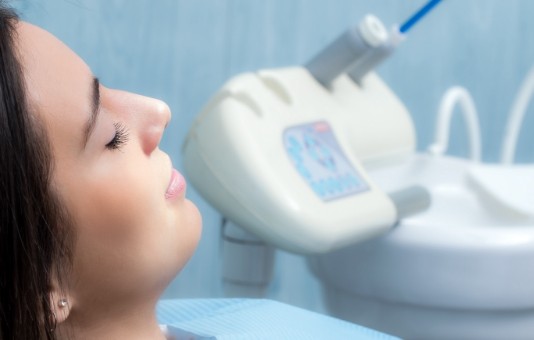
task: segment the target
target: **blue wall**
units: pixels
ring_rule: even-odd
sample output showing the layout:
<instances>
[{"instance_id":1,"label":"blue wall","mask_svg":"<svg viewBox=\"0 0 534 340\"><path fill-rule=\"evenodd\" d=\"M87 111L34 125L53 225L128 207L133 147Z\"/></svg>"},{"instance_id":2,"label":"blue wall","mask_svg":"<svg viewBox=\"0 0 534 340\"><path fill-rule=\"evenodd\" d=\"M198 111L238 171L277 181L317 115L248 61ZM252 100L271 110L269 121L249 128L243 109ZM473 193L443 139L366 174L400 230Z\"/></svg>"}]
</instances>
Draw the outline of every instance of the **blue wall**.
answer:
<instances>
[{"instance_id":1,"label":"blue wall","mask_svg":"<svg viewBox=\"0 0 534 340\"><path fill-rule=\"evenodd\" d=\"M180 145L194 117L211 95L232 75L244 71L304 63L327 43L367 13L374 13L388 25L401 22L422 4L423 0L190 0L35 0L15 2L25 19L51 31L82 56L106 85L160 98L169 104L173 112L173 119L161 147L170 153L176 165L181 168ZM534 63L534 19L534 0L446 0L430 16L410 32L409 37L392 58L379 68L378 72L399 95L413 115L418 133L418 148L423 149L432 142L436 110L441 96L449 86L461 84L470 90L478 106L483 133L484 161L496 161L498 157L507 112L525 74ZM189 196L199 205L204 217L204 235L197 252L188 266L167 292L166 296L193 297L221 295L221 287L217 279L219 247L218 232L219 216L191 189ZM300 258L280 252L271 296L306 307L321 310L317 284L309 275ZM516 158L523 162L534 162L533 133L534 113L526 116ZM460 118L454 118L450 152L462 156L467 155L465 132Z\"/></svg>"}]
</instances>

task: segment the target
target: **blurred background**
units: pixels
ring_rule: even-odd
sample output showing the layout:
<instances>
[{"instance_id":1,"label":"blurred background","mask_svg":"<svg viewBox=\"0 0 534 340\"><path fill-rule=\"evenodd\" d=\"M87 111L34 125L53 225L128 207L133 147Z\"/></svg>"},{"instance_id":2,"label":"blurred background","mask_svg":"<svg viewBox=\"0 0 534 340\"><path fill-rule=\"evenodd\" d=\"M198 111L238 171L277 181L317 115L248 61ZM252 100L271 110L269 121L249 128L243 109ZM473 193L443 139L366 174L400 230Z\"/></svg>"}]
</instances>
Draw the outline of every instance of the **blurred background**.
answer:
<instances>
[{"instance_id":1,"label":"blurred background","mask_svg":"<svg viewBox=\"0 0 534 340\"><path fill-rule=\"evenodd\" d=\"M388 26L401 23L427 1L418 0L237 0L21 0L13 2L24 19L48 30L68 45L84 59L105 85L162 99L168 103L173 113L173 118L160 147L170 154L176 167L182 169L180 148L192 121L207 101L227 79L241 72L303 64L328 43L368 13L375 14ZM449 86L462 85L470 91L477 105L482 132L484 162L498 161L507 115L516 93L530 67L534 65L534 41L531 36L534 32L534 0L446 0L408 34L408 38L389 59L376 70L407 106L416 124L419 150L424 150L433 140L436 111L443 93ZM204 297L222 297L223 291L219 280L220 264L220 215L199 197L193 188L189 187L188 196L199 206L204 218L203 236L196 253L188 265L165 293L165 298ZM315 310L324 311L318 284L309 272L302 258L278 250L274 278L267 297ZM516 156L516 162L534 162L534 115L530 108L524 120ZM453 120L449 154L468 156L467 139L462 119L458 114Z\"/></svg>"}]
</instances>

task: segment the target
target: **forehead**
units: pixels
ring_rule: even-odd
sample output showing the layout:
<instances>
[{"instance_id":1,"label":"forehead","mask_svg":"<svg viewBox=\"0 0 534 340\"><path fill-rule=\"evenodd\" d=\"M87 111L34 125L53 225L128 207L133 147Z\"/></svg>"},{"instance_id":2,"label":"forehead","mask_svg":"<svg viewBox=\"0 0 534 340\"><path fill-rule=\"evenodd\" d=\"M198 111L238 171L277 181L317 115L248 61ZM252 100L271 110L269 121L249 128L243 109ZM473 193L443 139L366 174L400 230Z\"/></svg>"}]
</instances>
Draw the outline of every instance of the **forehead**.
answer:
<instances>
[{"instance_id":1,"label":"forehead","mask_svg":"<svg viewBox=\"0 0 534 340\"><path fill-rule=\"evenodd\" d=\"M58 39L48 32L38 27L28 23L22 22L17 26L18 40L18 45L30 96L31 95L41 99L41 94L48 94L58 89L63 89L67 90L72 85L76 84L80 81L79 77L90 79L90 71L86 64L77 55Z\"/></svg>"},{"instance_id":2,"label":"forehead","mask_svg":"<svg viewBox=\"0 0 534 340\"><path fill-rule=\"evenodd\" d=\"M17 44L27 90L28 102L33 111L46 125L53 146L64 141L60 139L73 139L69 129L81 129L87 117L87 108L90 96L92 75L87 65L77 55L58 39L48 32L36 26L21 21L17 27Z\"/></svg>"}]
</instances>

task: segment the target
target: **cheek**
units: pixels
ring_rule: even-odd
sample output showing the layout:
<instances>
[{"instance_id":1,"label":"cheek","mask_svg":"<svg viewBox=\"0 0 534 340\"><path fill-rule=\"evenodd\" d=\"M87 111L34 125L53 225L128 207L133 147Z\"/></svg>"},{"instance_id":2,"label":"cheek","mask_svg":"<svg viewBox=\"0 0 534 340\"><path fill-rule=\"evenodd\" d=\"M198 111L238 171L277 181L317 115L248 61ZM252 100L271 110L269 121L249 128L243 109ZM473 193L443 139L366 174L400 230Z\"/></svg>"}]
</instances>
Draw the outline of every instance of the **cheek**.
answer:
<instances>
[{"instance_id":1,"label":"cheek","mask_svg":"<svg viewBox=\"0 0 534 340\"><path fill-rule=\"evenodd\" d=\"M71 212L76 223L78 245L89 250L94 248L96 252L107 248L116 250L130 248L135 249L140 247L144 238L150 237L154 225L165 224L166 214L165 210L164 193L154 186L154 175L146 172L149 170L146 165L137 167L117 167L121 170L98 169L76 179L71 177L66 183L70 184L65 195L68 207Z\"/></svg>"},{"instance_id":2,"label":"cheek","mask_svg":"<svg viewBox=\"0 0 534 340\"><path fill-rule=\"evenodd\" d=\"M81 211L85 221L91 221L92 227L106 233L111 233L115 232L122 233L138 225L155 218L163 210L161 205L163 198L159 196L157 190L151 186L143 176L130 170L127 172L121 172L111 176L107 176L104 180L99 181L95 180L91 180L87 186L85 192L79 194L84 197L80 201L81 205L78 209Z\"/></svg>"},{"instance_id":3,"label":"cheek","mask_svg":"<svg viewBox=\"0 0 534 340\"><path fill-rule=\"evenodd\" d=\"M116 284L113 278L119 278L118 282L131 279L135 281L137 273L142 274L143 268L140 264L142 257L153 255L161 245L159 240L163 236L159 230L169 222L169 217L165 207L163 195L158 195L159 191L154 189L143 175L138 171L123 172L117 176L113 175L102 178L94 177L86 181L83 188L76 190L77 195L70 195L72 212L76 227L75 264L75 273L86 282L99 287L102 283L95 282L107 276L106 287L110 289L112 285Z\"/></svg>"}]
</instances>

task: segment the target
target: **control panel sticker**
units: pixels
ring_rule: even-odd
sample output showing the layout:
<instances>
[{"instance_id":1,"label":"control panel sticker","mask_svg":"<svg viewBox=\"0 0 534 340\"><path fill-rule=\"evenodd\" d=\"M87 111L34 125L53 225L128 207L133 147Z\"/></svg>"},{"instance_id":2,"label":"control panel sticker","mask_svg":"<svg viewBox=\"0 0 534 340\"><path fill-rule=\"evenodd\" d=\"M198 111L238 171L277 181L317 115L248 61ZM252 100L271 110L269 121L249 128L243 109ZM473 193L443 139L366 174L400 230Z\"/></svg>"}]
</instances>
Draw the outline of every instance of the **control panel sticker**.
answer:
<instances>
[{"instance_id":1,"label":"control panel sticker","mask_svg":"<svg viewBox=\"0 0 534 340\"><path fill-rule=\"evenodd\" d=\"M357 194L369 190L369 186L363 179L349 161L343 152L329 124L325 120L311 123L290 127L283 132L283 141L285 149L295 169L308 184L313 191L324 201L328 201Z\"/></svg>"}]
</instances>

